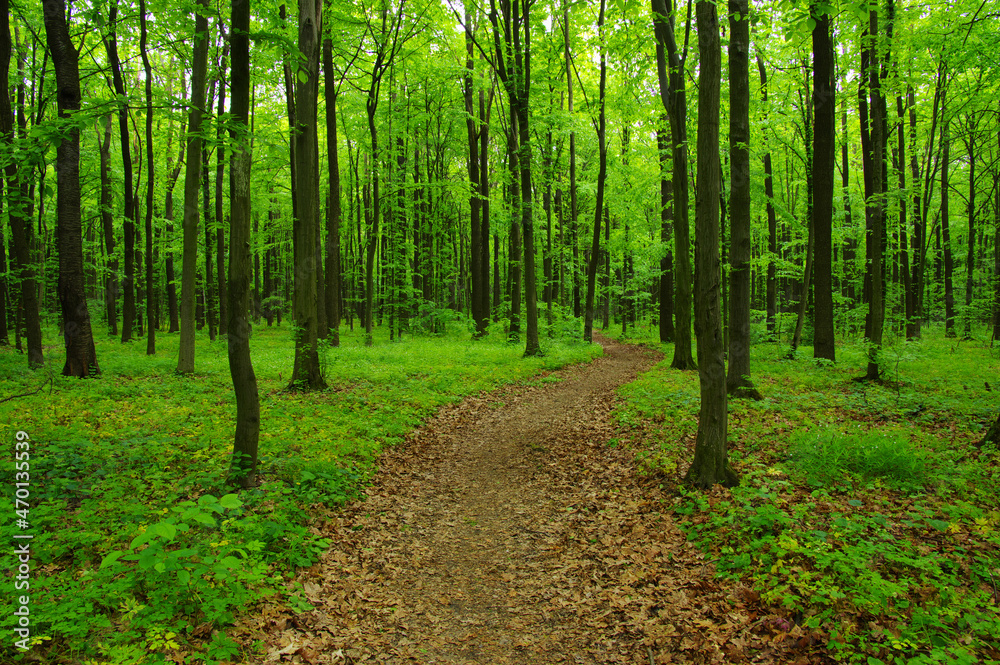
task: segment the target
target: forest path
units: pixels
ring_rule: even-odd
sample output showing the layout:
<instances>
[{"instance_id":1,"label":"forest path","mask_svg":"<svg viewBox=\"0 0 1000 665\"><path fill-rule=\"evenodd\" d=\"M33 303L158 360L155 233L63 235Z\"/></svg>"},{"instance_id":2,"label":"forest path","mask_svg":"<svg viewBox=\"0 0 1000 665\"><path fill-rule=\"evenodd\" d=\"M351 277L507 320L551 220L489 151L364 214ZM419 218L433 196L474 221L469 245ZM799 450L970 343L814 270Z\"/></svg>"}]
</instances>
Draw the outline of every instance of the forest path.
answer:
<instances>
[{"instance_id":1,"label":"forest path","mask_svg":"<svg viewBox=\"0 0 1000 665\"><path fill-rule=\"evenodd\" d=\"M631 452L609 443L616 433L610 414L619 401L614 391L663 357L650 349L600 338L605 354L591 362L559 370L520 385L506 386L447 407L409 437L405 445L385 454L365 500L331 513L322 532L333 544L320 563L298 576L315 611L269 620L268 661L315 663L608 663L713 662L723 656L712 632L746 623L748 617L717 617L707 603L695 602L712 584L699 554L689 550L650 482L637 477Z\"/></svg>"}]
</instances>

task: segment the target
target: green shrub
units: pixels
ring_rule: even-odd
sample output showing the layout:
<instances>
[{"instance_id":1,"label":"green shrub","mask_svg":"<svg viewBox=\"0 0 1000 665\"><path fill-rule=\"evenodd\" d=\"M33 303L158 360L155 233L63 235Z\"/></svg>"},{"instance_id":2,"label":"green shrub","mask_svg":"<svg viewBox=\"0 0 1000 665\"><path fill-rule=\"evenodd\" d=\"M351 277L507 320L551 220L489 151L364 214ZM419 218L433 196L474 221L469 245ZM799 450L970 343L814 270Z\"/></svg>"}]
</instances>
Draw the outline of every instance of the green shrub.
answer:
<instances>
[{"instance_id":1,"label":"green shrub","mask_svg":"<svg viewBox=\"0 0 1000 665\"><path fill-rule=\"evenodd\" d=\"M868 481L881 478L900 488L913 490L923 485L927 478L927 465L924 453L914 446L910 439L902 435L887 434L871 431L854 434L832 432L828 430L794 432L791 437L791 459L795 467L804 474L808 482L815 486L828 486L842 479L845 473Z\"/></svg>"}]
</instances>

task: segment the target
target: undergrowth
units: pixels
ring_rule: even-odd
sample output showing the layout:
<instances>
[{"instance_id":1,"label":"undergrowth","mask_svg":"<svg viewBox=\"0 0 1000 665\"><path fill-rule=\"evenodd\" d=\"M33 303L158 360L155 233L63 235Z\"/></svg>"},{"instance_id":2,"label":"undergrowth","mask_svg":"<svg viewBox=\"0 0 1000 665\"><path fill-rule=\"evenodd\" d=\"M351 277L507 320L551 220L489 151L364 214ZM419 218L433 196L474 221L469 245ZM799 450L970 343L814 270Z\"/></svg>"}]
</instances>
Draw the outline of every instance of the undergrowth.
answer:
<instances>
[{"instance_id":1,"label":"undergrowth","mask_svg":"<svg viewBox=\"0 0 1000 665\"><path fill-rule=\"evenodd\" d=\"M283 603L298 611L311 609L291 580L295 569L313 564L328 545L310 526L318 510L363 497L364 484L384 447L402 443L405 434L442 405L467 395L598 355L601 349L564 336L544 340L545 357L522 359L523 345L508 344L501 332L473 342L464 326L452 325L444 335L411 337L391 343L378 330L374 347L363 346L363 333L342 330L340 347L323 349L322 360L329 389L315 394L286 391L294 354L290 329L257 327L250 342L261 398L260 470L262 483L236 496L225 484L232 447L234 403L224 340L210 342L202 331L197 335L196 374L187 378L175 375L178 335L159 334L157 355L146 357L144 339L126 345L99 335L96 348L103 373L98 379L79 380L60 377L62 348L49 347L46 368L29 372L24 357L9 348L0 349L0 397L25 393L45 384L41 393L0 403L0 432L9 452L3 475L6 487L13 487L14 433L24 430L30 437L30 591L31 652L16 650L8 636L0 646L0 660L136 665L180 658L186 663L218 663L256 658L241 652L225 632L236 615L262 602ZM13 636L15 592L0 593L0 633ZM10 580L18 565L8 546L2 558ZM17 532L12 510L0 517L4 534ZM46 339L57 339L55 330L47 330Z\"/></svg>"},{"instance_id":2,"label":"undergrowth","mask_svg":"<svg viewBox=\"0 0 1000 665\"><path fill-rule=\"evenodd\" d=\"M813 650L841 663L1000 663L1000 465L996 449L974 446L1000 409L1000 400L988 382L1000 373L998 351L983 343L945 340L938 329L930 329L921 343L891 343L882 353L884 384L854 382L865 363L862 346L839 346L837 364L812 362L811 349L803 348L796 361L782 359L787 348L773 343L753 346L752 379L764 397L763 401L730 400L729 455L743 478L739 488L693 492L678 484L691 457L697 428L698 374L669 370L669 358L622 390L627 402L618 413L619 423L643 433L636 452L641 468L667 488L679 525L712 563L720 582L752 588L759 604L757 630L766 643Z\"/></svg>"}]
</instances>

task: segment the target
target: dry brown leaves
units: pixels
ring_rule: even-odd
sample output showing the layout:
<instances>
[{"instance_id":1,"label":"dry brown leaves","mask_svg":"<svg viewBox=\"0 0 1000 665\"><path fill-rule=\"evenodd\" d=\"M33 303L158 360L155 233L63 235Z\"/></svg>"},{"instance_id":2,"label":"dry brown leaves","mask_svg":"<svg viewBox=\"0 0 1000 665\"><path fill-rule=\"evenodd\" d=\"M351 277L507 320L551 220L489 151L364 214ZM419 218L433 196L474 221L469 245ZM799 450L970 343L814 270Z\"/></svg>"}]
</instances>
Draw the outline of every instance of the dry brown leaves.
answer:
<instances>
[{"instance_id":1,"label":"dry brown leaves","mask_svg":"<svg viewBox=\"0 0 1000 665\"><path fill-rule=\"evenodd\" d=\"M711 563L686 543L655 483L638 476L629 450L607 445L616 434L610 415L617 401L614 390L660 359L654 351L604 340L605 356L591 363L555 372L542 385L505 387L446 408L399 447L385 454L366 499L325 517L317 526L333 544L319 563L298 576L313 611L295 615L269 607L244 625L244 640L264 639L267 662L329 663L637 663L810 662L805 652L789 652L795 637L764 627L770 618L760 611L756 595L741 587L722 587L712 576Z\"/></svg>"}]
</instances>

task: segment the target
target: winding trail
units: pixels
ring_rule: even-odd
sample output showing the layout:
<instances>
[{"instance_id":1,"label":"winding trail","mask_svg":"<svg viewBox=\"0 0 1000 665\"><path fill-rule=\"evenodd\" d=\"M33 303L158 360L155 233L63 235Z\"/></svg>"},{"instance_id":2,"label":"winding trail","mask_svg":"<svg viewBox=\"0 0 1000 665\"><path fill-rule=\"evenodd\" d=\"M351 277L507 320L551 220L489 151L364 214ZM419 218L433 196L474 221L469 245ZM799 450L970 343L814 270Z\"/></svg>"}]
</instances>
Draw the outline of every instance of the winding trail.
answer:
<instances>
[{"instance_id":1,"label":"winding trail","mask_svg":"<svg viewBox=\"0 0 1000 665\"><path fill-rule=\"evenodd\" d=\"M616 435L610 414L619 401L614 390L653 366L662 356L651 350L600 338L605 356L519 385L507 386L448 407L409 437L405 445L385 453L366 500L329 514L320 532L333 543L320 562L298 576L313 612L259 618L269 654L265 662L338 663L627 663L720 662L746 659L738 635L752 618L718 594L699 554L686 546L652 481L637 476L632 456L625 446L609 445Z\"/></svg>"}]
</instances>

